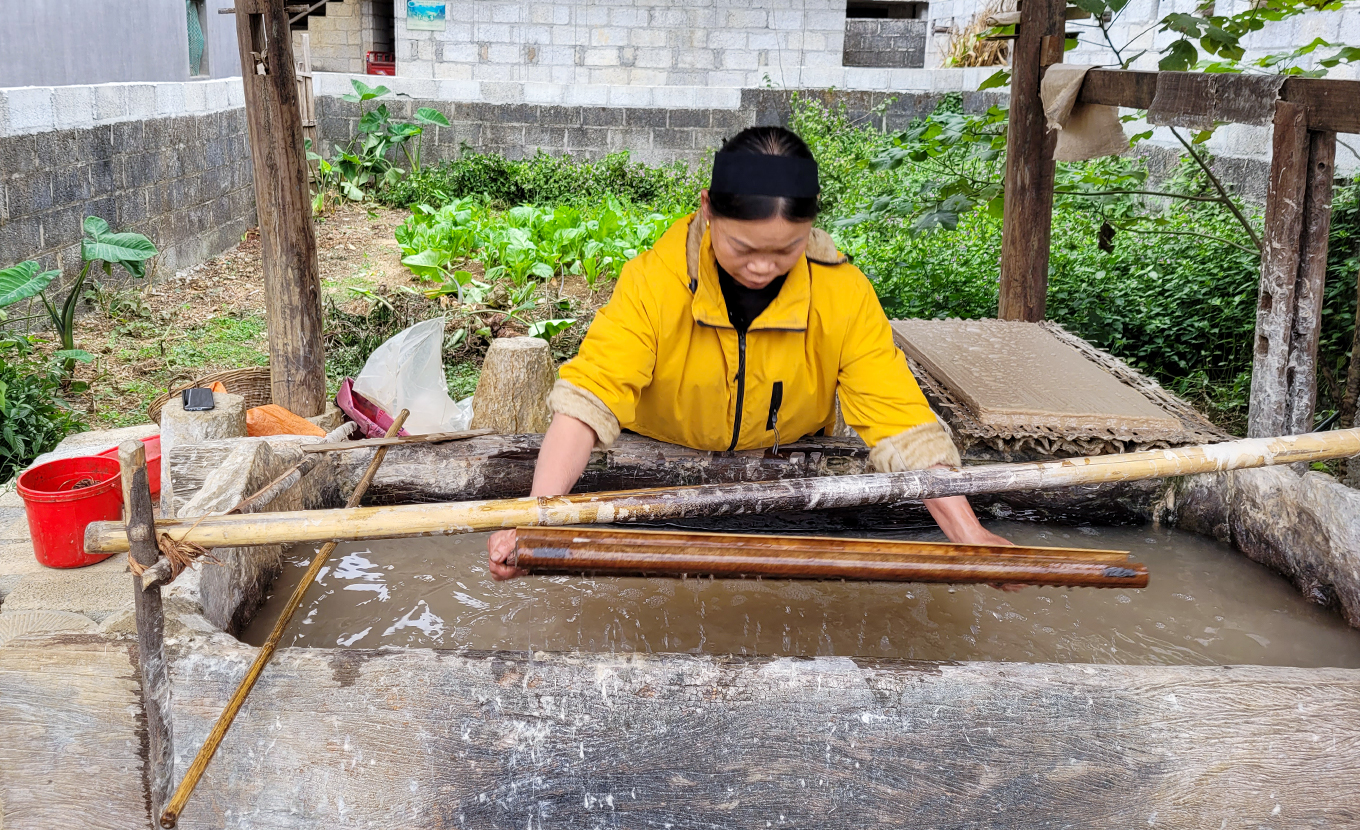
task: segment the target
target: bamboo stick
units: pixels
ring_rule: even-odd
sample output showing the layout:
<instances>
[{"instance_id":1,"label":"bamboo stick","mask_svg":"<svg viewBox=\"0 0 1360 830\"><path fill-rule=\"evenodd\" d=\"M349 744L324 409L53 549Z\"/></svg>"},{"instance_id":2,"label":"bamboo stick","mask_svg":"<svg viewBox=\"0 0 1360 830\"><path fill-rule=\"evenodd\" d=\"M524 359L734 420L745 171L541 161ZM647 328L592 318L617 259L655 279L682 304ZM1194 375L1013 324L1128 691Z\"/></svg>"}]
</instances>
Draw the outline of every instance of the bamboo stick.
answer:
<instances>
[{"instance_id":1,"label":"bamboo stick","mask_svg":"<svg viewBox=\"0 0 1360 830\"><path fill-rule=\"evenodd\" d=\"M493 434L495 430L488 428L407 436L386 437L343 442L335 444L321 443L303 445L299 448L305 453L320 453L388 446L411 444L442 443Z\"/></svg>"},{"instance_id":2,"label":"bamboo stick","mask_svg":"<svg viewBox=\"0 0 1360 830\"><path fill-rule=\"evenodd\" d=\"M1248 439L1201 446L1049 461L892 473L639 490L552 497L354 508L204 518L191 532L186 532L198 519L179 519L157 524L205 547L262 545L332 540L357 540L455 534L532 525L602 524L854 507L963 495L1059 488L1108 482L1170 477L1360 455L1359 428L1272 438ZM118 523L97 522L86 529L87 552L119 552L127 550L126 532Z\"/></svg>"},{"instance_id":3,"label":"bamboo stick","mask_svg":"<svg viewBox=\"0 0 1360 830\"><path fill-rule=\"evenodd\" d=\"M159 820L163 828L175 828L178 817L235 718L275 651L294 614L300 605L307 590L336 547L336 541L328 541L317 553L292 594L268 638L242 680L237 690L223 711L167 804ZM387 447L380 446L347 503L350 508L358 506L387 452ZM395 436L409 415L409 411L403 409L396 417L386 435Z\"/></svg>"},{"instance_id":4,"label":"bamboo stick","mask_svg":"<svg viewBox=\"0 0 1360 830\"><path fill-rule=\"evenodd\" d=\"M1087 559L1118 563L1128 561L1129 551L1047 547L1035 547L976 545L947 542L888 542L870 538L745 534L624 528L618 527L520 528L521 533L543 531L562 534L562 538L579 537L589 539L590 543L617 546L638 544L654 547L677 548L727 548L739 546L746 550L793 551L841 550L854 552L877 553L903 546L899 552L927 553L956 556L979 555L1014 555L1065 557L1078 554Z\"/></svg>"},{"instance_id":5,"label":"bamboo stick","mask_svg":"<svg viewBox=\"0 0 1360 830\"><path fill-rule=\"evenodd\" d=\"M517 547L508 564L534 574L666 575L711 575L717 577L765 577L803 579L840 579L962 584L979 583L1140 588L1147 586L1148 574L1145 565L1129 562L1127 552L1074 549L958 545L939 543L716 534L687 534L569 528L534 527L517 530Z\"/></svg>"}]
</instances>

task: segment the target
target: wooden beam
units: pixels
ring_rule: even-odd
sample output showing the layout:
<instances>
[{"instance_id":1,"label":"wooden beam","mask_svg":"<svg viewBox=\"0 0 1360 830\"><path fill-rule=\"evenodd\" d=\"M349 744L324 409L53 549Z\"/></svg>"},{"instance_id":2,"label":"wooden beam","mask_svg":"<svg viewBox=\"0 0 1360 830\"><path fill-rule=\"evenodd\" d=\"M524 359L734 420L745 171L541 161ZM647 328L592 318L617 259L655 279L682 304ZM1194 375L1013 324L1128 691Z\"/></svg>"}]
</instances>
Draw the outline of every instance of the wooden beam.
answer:
<instances>
[{"instance_id":1,"label":"wooden beam","mask_svg":"<svg viewBox=\"0 0 1360 830\"><path fill-rule=\"evenodd\" d=\"M273 402L303 416L320 415L326 402L319 274L297 88L289 27L283 3L278 0L236 0L236 22L258 219L261 238Z\"/></svg>"},{"instance_id":2,"label":"wooden beam","mask_svg":"<svg viewBox=\"0 0 1360 830\"><path fill-rule=\"evenodd\" d=\"M1055 164L1052 157L1057 135L1048 131L1039 89L1045 60L1044 45L1046 37L1063 36L1065 0L1030 0L1021 7L1021 20L1013 51L1004 194L1003 239L1000 266L999 317L1008 320L1039 321L1045 314Z\"/></svg>"},{"instance_id":3,"label":"wooden beam","mask_svg":"<svg viewBox=\"0 0 1360 830\"><path fill-rule=\"evenodd\" d=\"M1286 80L1281 95L1282 100L1302 105L1307 111L1308 125L1312 130L1342 133L1360 133L1360 81L1354 80L1291 77Z\"/></svg>"},{"instance_id":4,"label":"wooden beam","mask_svg":"<svg viewBox=\"0 0 1360 830\"><path fill-rule=\"evenodd\" d=\"M1255 331L1253 368L1248 421L1248 437L1263 437L1283 434L1286 430L1288 411L1288 369L1300 256L1299 244L1303 227L1304 202L1308 177L1308 155L1309 139L1304 106L1281 101L1277 106L1272 143L1272 157L1266 207L1259 297Z\"/></svg>"},{"instance_id":5,"label":"wooden beam","mask_svg":"<svg viewBox=\"0 0 1360 830\"><path fill-rule=\"evenodd\" d=\"M170 717L170 685L164 649L164 616L160 587L142 590L139 577L135 573L132 577L134 600L138 663L147 734L147 777L152 812L158 810L167 802L173 783L173 734ZM132 559L144 568L156 564L159 554L155 539L153 506L151 499L144 444L134 439L119 446L127 533Z\"/></svg>"},{"instance_id":6,"label":"wooden beam","mask_svg":"<svg viewBox=\"0 0 1360 830\"><path fill-rule=\"evenodd\" d=\"M1092 69L1087 73L1080 91L1078 100L1083 103L1117 106L1136 109L1149 109L1155 95L1158 72L1122 70Z\"/></svg>"},{"instance_id":7,"label":"wooden beam","mask_svg":"<svg viewBox=\"0 0 1360 830\"><path fill-rule=\"evenodd\" d=\"M1312 430L1317 390L1317 359L1328 258L1328 246L1332 210L1333 182L1335 171L1336 136L1334 132L1310 131L1302 229L1287 373L1285 431L1294 435Z\"/></svg>"},{"instance_id":8,"label":"wooden beam","mask_svg":"<svg viewBox=\"0 0 1360 830\"><path fill-rule=\"evenodd\" d=\"M213 516L160 521L156 526L176 539L210 547L448 535L521 526L670 521L676 519L860 507L961 495L1060 488L1116 481L1122 482L1344 457L1360 454L1360 428L1296 436L1227 442L1212 445L1050 461L772 482L668 488L537 498L272 513L243 516ZM86 529L85 548L90 553L113 553L128 549L125 529L117 522L94 522Z\"/></svg>"},{"instance_id":9,"label":"wooden beam","mask_svg":"<svg viewBox=\"0 0 1360 830\"><path fill-rule=\"evenodd\" d=\"M1308 126L1312 130L1343 133L1360 133L1360 80L1291 77L1285 80L1280 96L1281 100L1305 107ZM1156 92L1158 72L1125 70L1093 69L1087 74L1078 99L1084 103L1111 105L1134 109L1149 109ZM1217 75L1213 76L1190 74L1192 82L1198 77L1221 85L1233 83L1233 76Z\"/></svg>"}]
</instances>

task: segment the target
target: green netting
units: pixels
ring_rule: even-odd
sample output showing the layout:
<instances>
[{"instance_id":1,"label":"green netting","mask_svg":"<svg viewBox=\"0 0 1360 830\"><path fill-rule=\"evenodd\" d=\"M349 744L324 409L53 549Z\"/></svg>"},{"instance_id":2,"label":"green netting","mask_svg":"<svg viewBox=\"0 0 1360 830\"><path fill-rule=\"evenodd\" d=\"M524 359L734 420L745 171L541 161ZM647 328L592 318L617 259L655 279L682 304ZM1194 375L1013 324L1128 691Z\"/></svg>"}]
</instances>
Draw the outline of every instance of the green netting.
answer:
<instances>
[{"instance_id":1,"label":"green netting","mask_svg":"<svg viewBox=\"0 0 1360 830\"><path fill-rule=\"evenodd\" d=\"M205 44L198 5L194 0L186 0L187 8L189 66L190 76L196 76L202 74L202 62Z\"/></svg>"}]
</instances>

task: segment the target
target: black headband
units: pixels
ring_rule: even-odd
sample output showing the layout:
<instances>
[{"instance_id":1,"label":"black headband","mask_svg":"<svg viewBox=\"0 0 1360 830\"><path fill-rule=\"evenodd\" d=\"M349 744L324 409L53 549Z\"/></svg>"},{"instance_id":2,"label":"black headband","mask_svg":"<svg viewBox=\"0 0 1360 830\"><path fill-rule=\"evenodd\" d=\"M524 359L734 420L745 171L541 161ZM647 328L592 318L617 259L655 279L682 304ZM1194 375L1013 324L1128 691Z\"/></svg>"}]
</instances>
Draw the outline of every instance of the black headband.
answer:
<instances>
[{"instance_id":1,"label":"black headband","mask_svg":"<svg viewBox=\"0 0 1360 830\"><path fill-rule=\"evenodd\" d=\"M710 189L721 193L796 198L814 198L819 195L818 167L815 160L808 158L732 152L720 152L715 154Z\"/></svg>"}]
</instances>

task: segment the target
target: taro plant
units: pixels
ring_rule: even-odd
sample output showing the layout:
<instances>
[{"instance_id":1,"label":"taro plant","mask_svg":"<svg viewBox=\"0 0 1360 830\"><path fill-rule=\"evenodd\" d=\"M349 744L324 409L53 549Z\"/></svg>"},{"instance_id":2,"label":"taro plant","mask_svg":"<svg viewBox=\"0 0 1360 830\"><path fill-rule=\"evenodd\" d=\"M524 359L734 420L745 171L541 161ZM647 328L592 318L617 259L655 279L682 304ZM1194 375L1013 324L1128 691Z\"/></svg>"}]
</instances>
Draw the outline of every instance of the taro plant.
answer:
<instances>
[{"instance_id":1,"label":"taro plant","mask_svg":"<svg viewBox=\"0 0 1360 830\"><path fill-rule=\"evenodd\" d=\"M345 197L360 202L369 189L383 190L394 185L407 173L390 159L391 152L398 149L404 154L410 171L420 171L425 126L450 126L448 119L436 109L423 107L415 111L415 122L395 121L385 102L365 111L362 105L388 94L390 90L384 86L370 87L356 79L350 79L354 92L341 96L343 100L361 105L361 114L357 129L358 136L346 146L335 145L335 156L326 174L335 176L333 184Z\"/></svg>"},{"instance_id":2,"label":"taro plant","mask_svg":"<svg viewBox=\"0 0 1360 830\"><path fill-rule=\"evenodd\" d=\"M56 270L42 271L38 263L31 260L0 270L0 321L6 320L3 309L40 294L61 272Z\"/></svg>"},{"instance_id":3,"label":"taro plant","mask_svg":"<svg viewBox=\"0 0 1360 830\"><path fill-rule=\"evenodd\" d=\"M157 248L145 235L129 232L113 233L103 218L92 216L84 219L83 228L85 235L81 243L82 267L59 310L40 289L39 295L48 313L62 348L56 355L62 360L62 376L69 381L77 359L86 362L92 359L87 353L76 349L74 340L75 330L75 315L91 270L97 264L110 276L116 264L135 278L145 277L147 260L158 254Z\"/></svg>"}]
</instances>

